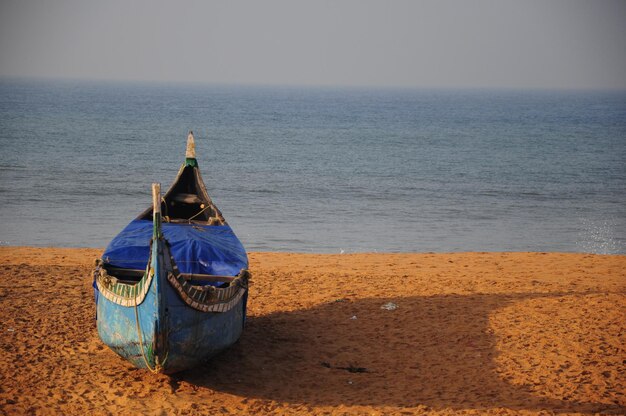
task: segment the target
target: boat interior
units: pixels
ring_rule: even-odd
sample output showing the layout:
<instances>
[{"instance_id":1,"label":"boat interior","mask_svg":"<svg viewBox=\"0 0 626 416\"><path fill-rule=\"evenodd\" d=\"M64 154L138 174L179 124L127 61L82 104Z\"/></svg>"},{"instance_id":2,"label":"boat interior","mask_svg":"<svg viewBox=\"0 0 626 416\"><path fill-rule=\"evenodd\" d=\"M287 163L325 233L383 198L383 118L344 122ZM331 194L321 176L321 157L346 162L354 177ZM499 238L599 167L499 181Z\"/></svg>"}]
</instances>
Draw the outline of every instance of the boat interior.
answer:
<instances>
[{"instance_id":1,"label":"boat interior","mask_svg":"<svg viewBox=\"0 0 626 416\"><path fill-rule=\"evenodd\" d=\"M210 285L220 287L226 287L236 278L233 276L225 276L213 275L199 274L181 273L184 279L194 286L203 286ZM127 269L115 267L105 264L101 264L108 275L114 277L118 283L135 284L141 280L145 273L145 270L135 269Z\"/></svg>"},{"instance_id":2,"label":"boat interior","mask_svg":"<svg viewBox=\"0 0 626 416\"><path fill-rule=\"evenodd\" d=\"M221 213L213 203L207 193L197 168L188 165L183 167L175 182L162 198L162 203L161 208L163 221L174 223L195 223L205 225L225 225L226 223ZM152 220L153 211L151 206L139 216L138 219Z\"/></svg>"}]
</instances>

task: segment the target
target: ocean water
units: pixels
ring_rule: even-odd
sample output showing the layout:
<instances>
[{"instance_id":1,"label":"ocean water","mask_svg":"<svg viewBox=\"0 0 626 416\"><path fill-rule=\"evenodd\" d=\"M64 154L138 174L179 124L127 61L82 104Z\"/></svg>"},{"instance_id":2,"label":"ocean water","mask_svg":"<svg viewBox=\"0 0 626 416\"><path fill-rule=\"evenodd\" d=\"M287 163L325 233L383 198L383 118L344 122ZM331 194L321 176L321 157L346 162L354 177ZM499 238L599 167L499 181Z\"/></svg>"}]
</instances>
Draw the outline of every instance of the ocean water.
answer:
<instances>
[{"instance_id":1,"label":"ocean water","mask_svg":"<svg viewBox=\"0 0 626 416\"><path fill-rule=\"evenodd\" d=\"M150 183L157 181L168 187L183 160L188 129L195 131L198 160L209 192L249 251L345 252L557 251L562 252L626 253L626 92L599 92L446 90L215 86L28 80L1 80L0 93L0 245L103 247L150 202Z\"/></svg>"}]
</instances>

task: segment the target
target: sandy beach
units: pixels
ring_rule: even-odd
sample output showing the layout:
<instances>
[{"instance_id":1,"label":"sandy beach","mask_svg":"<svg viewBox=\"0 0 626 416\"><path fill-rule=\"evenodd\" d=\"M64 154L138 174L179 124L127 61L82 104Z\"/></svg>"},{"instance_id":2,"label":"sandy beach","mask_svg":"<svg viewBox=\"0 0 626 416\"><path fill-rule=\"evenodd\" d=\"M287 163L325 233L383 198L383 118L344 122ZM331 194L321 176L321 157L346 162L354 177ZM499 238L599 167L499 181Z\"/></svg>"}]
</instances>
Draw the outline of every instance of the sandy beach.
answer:
<instances>
[{"instance_id":1,"label":"sandy beach","mask_svg":"<svg viewBox=\"0 0 626 416\"><path fill-rule=\"evenodd\" d=\"M626 414L626 256L544 253L375 254L324 255L277 253L250 253L252 276L246 332L237 344L202 367L170 377L135 369L100 343L95 327L91 267L102 250L16 247L0 247L0 414L322 414L326 415L433 414Z\"/></svg>"}]
</instances>

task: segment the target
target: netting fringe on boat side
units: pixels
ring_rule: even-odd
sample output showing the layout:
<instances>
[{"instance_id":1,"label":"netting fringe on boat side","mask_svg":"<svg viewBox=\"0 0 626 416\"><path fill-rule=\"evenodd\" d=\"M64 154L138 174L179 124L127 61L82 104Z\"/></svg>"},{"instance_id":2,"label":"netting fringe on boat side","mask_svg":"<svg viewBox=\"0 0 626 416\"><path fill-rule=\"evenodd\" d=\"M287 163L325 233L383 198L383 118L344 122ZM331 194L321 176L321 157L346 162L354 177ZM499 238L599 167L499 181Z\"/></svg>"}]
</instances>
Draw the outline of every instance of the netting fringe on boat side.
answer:
<instances>
[{"instance_id":1,"label":"netting fringe on boat side","mask_svg":"<svg viewBox=\"0 0 626 416\"><path fill-rule=\"evenodd\" d=\"M180 272L168 248L165 258L165 264L168 282L187 305L202 312L225 312L233 308L241 299L246 292L250 274L245 268L230 282L229 286L222 288L211 286L202 286L194 285L187 281ZM150 267L140 280L136 283L129 283L121 281L114 276L108 274L99 259L94 274L97 287L101 295L113 303L127 307L133 307L142 303L147 293L154 276L154 270Z\"/></svg>"},{"instance_id":2,"label":"netting fringe on boat side","mask_svg":"<svg viewBox=\"0 0 626 416\"><path fill-rule=\"evenodd\" d=\"M189 306L197 310L204 312L226 312L233 308L242 298L246 292L248 287L249 273L247 269L242 269L239 274L230 283L228 287L222 288L211 286L200 286L194 285L187 281L182 275L168 249L167 251L169 255L165 257L168 271L167 277L169 282L184 302Z\"/></svg>"},{"instance_id":3,"label":"netting fringe on boat side","mask_svg":"<svg viewBox=\"0 0 626 416\"><path fill-rule=\"evenodd\" d=\"M133 307L142 303L147 293L154 276L154 270L149 266L141 279L136 283L129 283L121 282L115 276L109 275L103 266L102 262L99 258L96 262L96 266L94 273L97 289L102 296L114 303L122 306ZM149 260L148 265L151 265Z\"/></svg>"}]
</instances>

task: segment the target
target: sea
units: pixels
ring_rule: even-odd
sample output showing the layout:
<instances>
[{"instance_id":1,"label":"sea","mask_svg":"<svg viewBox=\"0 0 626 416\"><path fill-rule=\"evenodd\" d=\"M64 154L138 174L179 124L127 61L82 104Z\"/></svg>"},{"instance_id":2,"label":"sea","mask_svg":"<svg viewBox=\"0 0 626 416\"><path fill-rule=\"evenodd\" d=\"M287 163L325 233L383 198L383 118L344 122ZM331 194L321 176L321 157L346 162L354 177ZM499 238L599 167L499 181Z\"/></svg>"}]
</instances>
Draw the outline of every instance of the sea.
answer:
<instances>
[{"instance_id":1,"label":"sea","mask_svg":"<svg viewBox=\"0 0 626 416\"><path fill-rule=\"evenodd\" d=\"M0 245L104 247L120 230L150 204L150 183L157 182L169 187L184 159L186 137L190 129L195 133L198 162L210 194L248 251L280 251L312 253L518 251L626 254L626 92L526 90L368 88L348 87L249 86L24 79L1 79L0 84Z\"/></svg>"}]
</instances>

